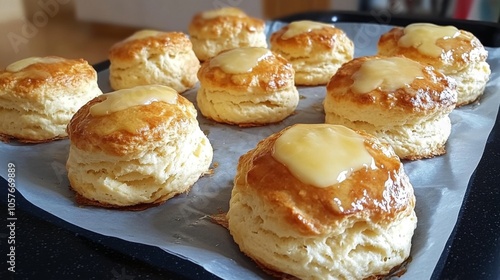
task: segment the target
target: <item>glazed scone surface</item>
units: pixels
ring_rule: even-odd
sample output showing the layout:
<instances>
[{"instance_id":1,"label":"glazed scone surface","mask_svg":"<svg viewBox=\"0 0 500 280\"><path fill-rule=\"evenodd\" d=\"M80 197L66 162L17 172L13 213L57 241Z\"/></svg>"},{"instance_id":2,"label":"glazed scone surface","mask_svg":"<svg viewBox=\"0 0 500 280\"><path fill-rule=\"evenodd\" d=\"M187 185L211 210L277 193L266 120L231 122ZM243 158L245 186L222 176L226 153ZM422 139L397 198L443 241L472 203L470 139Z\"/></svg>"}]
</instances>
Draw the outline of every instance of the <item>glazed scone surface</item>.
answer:
<instances>
[{"instance_id":1,"label":"glazed scone surface","mask_svg":"<svg viewBox=\"0 0 500 280\"><path fill-rule=\"evenodd\" d=\"M488 56L488 52L477 38L471 33L467 31L458 29L452 26L441 26L423 23L416 23L405 27L395 27L381 36L378 42L378 54L386 56L404 55L406 57L427 65L431 65L437 70L457 81L457 85L458 99L457 106L465 105L473 102L479 98L483 93L491 72L489 65L486 61Z\"/></svg>"},{"instance_id":2,"label":"glazed scone surface","mask_svg":"<svg viewBox=\"0 0 500 280\"><path fill-rule=\"evenodd\" d=\"M243 252L268 269L297 277L301 279L362 279L378 275L384 275L400 264L409 256L412 235L417 221L414 211L415 199L412 187L399 159L388 145L365 133L357 132L362 138L362 147L373 159L373 164L356 169L339 183L323 186L305 183L295 176L293 172L273 156L273 152L280 137L289 130L306 127L315 135L315 130L334 129L339 126L325 124L307 125L298 124L285 129L264 139L253 149L241 157L238 166L228 214L229 228L232 236ZM308 153L299 149L308 145L306 136L298 141L288 143L295 144L299 153ZM340 150L338 156L321 164L337 164L343 157ZM344 131L349 129L340 127Z\"/></svg>"},{"instance_id":3,"label":"glazed scone surface","mask_svg":"<svg viewBox=\"0 0 500 280\"><path fill-rule=\"evenodd\" d=\"M31 57L12 63L0 72L0 134L2 139L6 141L13 139L23 142L33 143L44 142L67 137L66 126L75 112L88 101L102 93L97 84L97 73L84 59L69 59L52 56L50 57Z\"/></svg>"},{"instance_id":4,"label":"glazed scone surface","mask_svg":"<svg viewBox=\"0 0 500 280\"><path fill-rule=\"evenodd\" d=\"M122 109L95 114L103 109L96 106L106 101L107 95L96 98L84 106L73 118L68 127L68 131L71 144L67 167L71 187L81 196L102 206L109 207L120 207L147 204L153 205L163 202L176 194L185 192L208 170L213 154L210 142L200 129L196 117L197 113L192 103L170 88L156 85L157 86L142 86L114 92L114 94L127 94L126 98L131 99L138 92L152 93L151 99L136 99L144 104L126 106ZM160 102L153 94L170 95Z\"/></svg>"},{"instance_id":5,"label":"glazed scone surface","mask_svg":"<svg viewBox=\"0 0 500 280\"><path fill-rule=\"evenodd\" d=\"M115 90L129 88L136 86L145 85L156 84L168 86L173 88L180 93L194 87L197 81L196 74L200 66L199 62L194 53L192 45L187 35L181 32L163 32L155 30L141 30L122 41L117 43L111 47L109 54L110 64L110 78L111 87Z\"/></svg>"},{"instance_id":6,"label":"glazed scone surface","mask_svg":"<svg viewBox=\"0 0 500 280\"><path fill-rule=\"evenodd\" d=\"M292 66L282 57L265 48L247 47L225 51L203 63L198 74L200 85L197 95L197 104L202 114L208 118L223 123L234 124L242 126L258 126L278 122L289 116L295 110L299 99L298 92L294 84L294 71Z\"/></svg>"},{"instance_id":7,"label":"glazed scone surface","mask_svg":"<svg viewBox=\"0 0 500 280\"><path fill-rule=\"evenodd\" d=\"M286 58L293 66L295 70L295 81L297 85L317 85L326 84L339 67L344 63L352 59L354 54L354 44L341 29L334 27L333 25L310 21L295 21L285 26L271 35L270 40L270 49Z\"/></svg>"},{"instance_id":8,"label":"glazed scone surface","mask_svg":"<svg viewBox=\"0 0 500 280\"><path fill-rule=\"evenodd\" d=\"M327 92L324 102L325 116L325 122L344 125L357 130L364 130L392 144L395 151L401 158L414 160L436 156L445 153L445 145L451 131L451 124L449 115L456 105L457 99L457 93L455 89L455 82L432 68L403 57L392 57L372 56L357 58L343 65L332 78L327 87ZM367 76L356 79L356 75L365 74ZM363 66L374 65L373 69Z\"/></svg>"}]
</instances>

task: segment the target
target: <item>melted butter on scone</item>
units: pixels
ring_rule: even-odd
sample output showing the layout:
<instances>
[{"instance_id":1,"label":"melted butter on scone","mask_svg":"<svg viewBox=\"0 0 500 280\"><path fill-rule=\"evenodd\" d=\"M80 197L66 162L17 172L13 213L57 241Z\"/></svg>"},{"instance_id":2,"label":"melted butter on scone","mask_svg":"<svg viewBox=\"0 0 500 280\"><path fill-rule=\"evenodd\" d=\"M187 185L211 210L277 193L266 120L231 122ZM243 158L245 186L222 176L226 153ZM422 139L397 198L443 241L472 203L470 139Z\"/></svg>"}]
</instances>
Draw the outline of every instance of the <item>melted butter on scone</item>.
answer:
<instances>
[{"instance_id":1,"label":"melted butter on scone","mask_svg":"<svg viewBox=\"0 0 500 280\"><path fill-rule=\"evenodd\" d=\"M239 9L232 7L226 7L224 8L216 9L203 12L201 15L203 19L210 19L223 16L244 17L247 15L244 12Z\"/></svg>"},{"instance_id":2,"label":"melted butter on scone","mask_svg":"<svg viewBox=\"0 0 500 280\"><path fill-rule=\"evenodd\" d=\"M422 70L423 66L419 63L412 60L400 57L390 57L365 61L358 70L352 75L353 83L351 86L352 91L358 93L367 93L377 89L384 91L393 91L412 83L415 79L419 79L423 78L423 74Z\"/></svg>"},{"instance_id":3,"label":"melted butter on scone","mask_svg":"<svg viewBox=\"0 0 500 280\"><path fill-rule=\"evenodd\" d=\"M161 31L151 30L142 30L136 32L130 36L126 38L123 42L129 42L127 41L137 40L149 37L154 37L162 33Z\"/></svg>"},{"instance_id":4,"label":"melted butter on scone","mask_svg":"<svg viewBox=\"0 0 500 280\"><path fill-rule=\"evenodd\" d=\"M312 21L306 20L302 20L304 21L296 21L289 24L288 27L287 31L281 36L281 38L286 40L286 39L305 33L310 32L315 29L319 29L327 27L333 27L333 25Z\"/></svg>"},{"instance_id":5,"label":"melted butter on scone","mask_svg":"<svg viewBox=\"0 0 500 280\"><path fill-rule=\"evenodd\" d=\"M170 87L158 85L149 85L145 86L140 86L132 88L119 90L104 95L107 99L90 107L90 114L94 116L103 116L135 106L139 106L151 104L153 102L165 102L171 104L176 104L177 102L178 93Z\"/></svg>"},{"instance_id":6,"label":"melted butter on scone","mask_svg":"<svg viewBox=\"0 0 500 280\"><path fill-rule=\"evenodd\" d=\"M11 64L6 67L6 70L10 72L18 72L31 65L39 63L43 63L48 64L60 62L64 60L64 58L56 57L30 57L15 62Z\"/></svg>"},{"instance_id":7,"label":"melted butter on scone","mask_svg":"<svg viewBox=\"0 0 500 280\"><path fill-rule=\"evenodd\" d=\"M439 57L444 49L436 45L437 39L447 39L454 38L460 35L459 30L453 26L442 26L426 23L416 23L408 25L404 29L404 35L399 39L398 44L403 47L414 47L421 53L433 57Z\"/></svg>"},{"instance_id":8,"label":"melted butter on scone","mask_svg":"<svg viewBox=\"0 0 500 280\"><path fill-rule=\"evenodd\" d=\"M217 56L210 60L209 65L211 68L215 67L219 67L225 72L231 74L240 74L249 72L263 59L272 54L270 50L260 47L245 47L243 48L237 48L218 54Z\"/></svg>"},{"instance_id":9,"label":"melted butter on scone","mask_svg":"<svg viewBox=\"0 0 500 280\"><path fill-rule=\"evenodd\" d=\"M350 176L351 173L362 168L375 168L374 158L369 154L364 144L364 138L352 130L343 126L326 124L318 124L310 125L298 124L285 131L275 142L272 156L279 162L286 166L295 177L304 183L323 188L331 186L340 183Z\"/></svg>"}]
</instances>

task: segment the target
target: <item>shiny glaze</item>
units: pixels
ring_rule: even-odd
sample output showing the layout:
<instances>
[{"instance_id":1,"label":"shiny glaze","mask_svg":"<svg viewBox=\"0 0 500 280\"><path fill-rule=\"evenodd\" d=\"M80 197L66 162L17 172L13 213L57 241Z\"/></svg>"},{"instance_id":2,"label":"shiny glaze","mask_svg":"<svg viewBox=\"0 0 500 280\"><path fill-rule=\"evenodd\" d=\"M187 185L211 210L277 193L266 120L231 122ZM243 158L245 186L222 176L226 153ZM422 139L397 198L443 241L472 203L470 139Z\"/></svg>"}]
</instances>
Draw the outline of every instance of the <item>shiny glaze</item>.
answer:
<instances>
[{"instance_id":1,"label":"shiny glaze","mask_svg":"<svg viewBox=\"0 0 500 280\"><path fill-rule=\"evenodd\" d=\"M227 51L221 53L216 56L210 60L210 67L217 67L221 68L224 72L232 74L237 74L250 72L263 59L268 56L272 54L268 49L260 47L247 47L243 48L237 48Z\"/></svg>"},{"instance_id":2,"label":"shiny glaze","mask_svg":"<svg viewBox=\"0 0 500 280\"><path fill-rule=\"evenodd\" d=\"M401 57L389 57L387 58L382 58L365 61L357 71L352 76L354 82L351 87L354 92L359 93L367 93L377 89L384 91L393 91L409 85L416 79L423 79L422 65L412 60Z\"/></svg>"},{"instance_id":3,"label":"shiny glaze","mask_svg":"<svg viewBox=\"0 0 500 280\"><path fill-rule=\"evenodd\" d=\"M210 10L206 11L200 14L203 19L211 19L224 16L241 17L245 17L246 15L244 12L239 9L231 7L227 7L218 9Z\"/></svg>"},{"instance_id":4,"label":"shiny glaze","mask_svg":"<svg viewBox=\"0 0 500 280\"><path fill-rule=\"evenodd\" d=\"M94 116L103 116L135 106L147 105L153 102L162 101L171 104L176 104L178 95L176 91L169 87L157 85L149 85L147 86L140 86L128 89L119 90L106 94L105 98L102 102L95 104L90 107L90 114Z\"/></svg>"},{"instance_id":5,"label":"shiny glaze","mask_svg":"<svg viewBox=\"0 0 500 280\"><path fill-rule=\"evenodd\" d=\"M346 179L353 172L362 168L371 168L373 164L373 159L364 146L364 141L363 137L344 126L325 124L319 124L309 125L300 124L294 126L281 135L275 142L273 152L273 157L287 167L295 177L304 183L323 188L340 183Z\"/></svg>"},{"instance_id":6,"label":"shiny glaze","mask_svg":"<svg viewBox=\"0 0 500 280\"><path fill-rule=\"evenodd\" d=\"M453 26L442 26L426 23L416 23L408 25L404 29L404 35L399 39L398 44L404 47L415 47L420 53L434 57L439 57L444 50L436 44L438 39L447 39L454 38L460 35L459 30Z\"/></svg>"},{"instance_id":7,"label":"shiny glaze","mask_svg":"<svg viewBox=\"0 0 500 280\"><path fill-rule=\"evenodd\" d=\"M306 20L302 20L304 21L295 21L289 24L287 30L281 36L281 38L285 40L298 35L301 34L311 32L312 30L325 28L332 28L333 26L334 25L312 21Z\"/></svg>"},{"instance_id":8,"label":"shiny glaze","mask_svg":"<svg viewBox=\"0 0 500 280\"><path fill-rule=\"evenodd\" d=\"M30 57L15 62L11 64L6 67L6 70L10 72L18 72L22 70L31 65L39 63L49 64L56 63L63 61L64 61L64 59L59 57Z\"/></svg>"}]
</instances>

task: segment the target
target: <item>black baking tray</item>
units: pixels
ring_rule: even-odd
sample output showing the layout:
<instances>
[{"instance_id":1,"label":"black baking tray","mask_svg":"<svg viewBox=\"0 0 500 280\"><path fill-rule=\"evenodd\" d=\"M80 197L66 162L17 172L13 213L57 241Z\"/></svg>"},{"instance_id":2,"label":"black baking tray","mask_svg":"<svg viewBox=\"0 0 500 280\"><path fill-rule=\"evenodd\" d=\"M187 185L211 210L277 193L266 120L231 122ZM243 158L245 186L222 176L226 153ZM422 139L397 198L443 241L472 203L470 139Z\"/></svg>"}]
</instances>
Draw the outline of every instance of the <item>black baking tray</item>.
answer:
<instances>
[{"instance_id":1,"label":"black baking tray","mask_svg":"<svg viewBox=\"0 0 500 280\"><path fill-rule=\"evenodd\" d=\"M433 23L439 25L452 25L460 29L466 30L474 34L485 46L492 47L500 47L500 27L499 23L468 20L461 20L457 19L433 17L429 16L395 15L385 10L374 10L369 12L335 11L319 11L296 14L284 17L278 20L288 22L306 19L330 23L343 22L373 23L400 26L405 26L412 23L421 22Z\"/></svg>"},{"instance_id":2,"label":"black baking tray","mask_svg":"<svg viewBox=\"0 0 500 280\"><path fill-rule=\"evenodd\" d=\"M0 228L0 242L3 264L0 268L0 279L219 279L197 265L167 253L156 247L134 243L94 233L70 224L35 206L16 193L16 273L7 272L6 255L9 249L8 242L9 232L5 225ZM459 219L448 241L436 267L427 269L433 270L432 279L500 279L500 115L497 115L495 125L488 138L483 156L470 180L459 215ZM471 32L479 38L485 46L500 47L500 25L486 22L457 20L442 18L428 18L391 15L382 11L374 11L366 13L335 11L320 11L293 15L278 20L287 22L306 19L332 23L346 22L374 23L403 26L415 22L430 22L442 25L452 25ZM0 177L0 197L3 221L7 221L7 182ZM105 61L94 66L98 72L108 68L109 62Z\"/></svg>"}]
</instances>

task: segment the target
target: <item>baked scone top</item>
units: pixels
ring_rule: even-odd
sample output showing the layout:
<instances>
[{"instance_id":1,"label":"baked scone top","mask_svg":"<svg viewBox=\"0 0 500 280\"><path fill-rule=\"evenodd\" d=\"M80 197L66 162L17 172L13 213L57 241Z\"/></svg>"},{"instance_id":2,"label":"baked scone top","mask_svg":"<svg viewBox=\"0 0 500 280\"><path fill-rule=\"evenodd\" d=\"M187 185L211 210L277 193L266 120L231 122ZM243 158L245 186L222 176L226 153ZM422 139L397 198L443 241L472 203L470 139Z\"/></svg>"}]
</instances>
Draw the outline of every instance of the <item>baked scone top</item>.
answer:
<instances>
[{"instance_id":1,"label":"baked scone top","mask_svg":"<svg viewBox=\"0 0 500 280\"><path fill-rule=\"evenodd\" d=\"M80 84L84 84L97 80L97 74L93 67L89 65L87 61L83 59L68 59L55 56L50 56L46 57L31 57L12 63L4 69L0 69L0 87L3 93L9 92L9 94L18 95L20 98L29 96L35 99L34 92L39 93L50 94L51 91L36 91L34 90L43 87L66 87L70 88ZM60 91L54 91L55 93L60 94ZM71 95L71 92L66 93Z\"/></svg>"},{"instance_id":2,"label":"baked scone top","mask_svg":"<svg viewBox=\"0 0 500 280\"><path fill-rule=\"evenodd\" d=\"M437 71L431 66L425 66L413 60L402 57L367 56L353 59L343 65L331 79L327 86L327 95L334 103L336 99L348 100L360 106L376 106L388 110L398 110L402 112L427 114L427 113L455 106L457 100L456 85L454 81ZM369 90L360 93L358 88Z\"/></svg>"},{"instance_id":3,"label":"baked scone top","mask_svg":"<svg viewBox=\"0 0 500 280\"><path fill-rule=\"evenodd\" d=\"M198 13L191 20L188 30L191 36L209 39L219 39L222 37L226 37L230 38L239 33L242 32L256 33L263 32L265 27L265 22L260 19L251 17L241 10L233 7L221 8Z\"/></svg>"},{"instance_id":4,"label":"baked scone top","mask_svg":"<svg viewBox=\"0 0 500 280\"><path fill-rule=\"evenodd\" d=\"M181 32L164 32L153 30L142 30L133 34L127 38L113 45L110 50L109 55L109 59L126 60L133 60L140 56L141 52L145 50L150 51L154 50L166 54L175 54L187 52L192 49L192 44L187 35Z\"/></svg>"},{"instance_id":5,"label":"baked scone top","mask_svg":"<svg viewBox=\"0 0 500 280\"><path fill-rule=\"evenodd\" d=\"M306 235L312 235L328 232L342 224L347 219L364 219L379 223L388 223L398 215L414 208L414 198L413 189L399 159L388 145L380 143L375 137L362 132L355 132L345 127L326 124L309 125L299 124L287 128L261 141L255 149L242 156L237 170L244 170L248 172L237 177L235 185L244 186L239 192L254 192L275 208L277 213L296 230ZM317 149L313 153L318 155L327 150L329 154L337 156L319 162L322 166L317 168L327 169L331 167L340 166L344 169L345 178L341 178L340 182L319 186L303 182L284 164L274 157L277 142L284 134L300 129L294 140L287 144L297 153L311 153L310 147ZM344 137L344 147L333 146L328 143L328 137ZM349 154L345 155L343 147L352 152L353 149L365 149L350 156L356 159L348 163ZM364 159L368 159L369 164L360 164ZM331 130L325 135L324 130ZM317 150L319 145L324 146Z\"/></svg>"},{"instance_id":6,"label":"baked scone top","mask_svg":"<svg viewBox=\"0 0 500 280\"><path fill-rule=\"evenodd\" d=\"M304 49L322 51L320 50L326 51L346 45L352 47L353 43L345 34L342 30L337 28L330 24L304 20L292 22L272 34L270 40L273 46L279 46L280 49L288 53L303 52Z\"/></svg>"},{"instance_id":7,"label":"baked scone top","mask_svg":"<svg viewBox=\"0 0 500 280\"><path fill-rule=\"evenodd\" d=\"M111 155L123 155L140 151L149 142L156 141L163 138L170 133L188 133L191 125L196 122L196 111L192 103L169 87L157 85L149 85L120 90L97 97L86 104L74 115L67 128L71 143L83 151L102 151ZM104 102L108 104L99 105ZM113 99L109 102L108 98Z\"/></svg>"},{"instance_id":8,"label":"baked scone top","mask_svg":"<svg viewBox=\"0 0 500 280\"><path fill-rule=\"evenodd\" d=\"M271 93L294 85L294 70L291 64L283 57L265 48L259 47L244 47L224 51L203 63L198 73L198 77L201 83L205 86L214 89L218 88L239 91L241 95L250 94L255 89L260 92L264 91Z\"/></svg>"},{"instance_id":9,"label":"baked scone top","mask_svg":"<svg viewBox=\"0 0 500 280\"><path fill-rule=\"evenodd\" d=\"M380 37L378 44L378 48L379 54L390 56L395 55L402 55L428 65L432 65L437 68L446 72L457 72L465 68L472 62L485 61L488 54L481 42L471 33L467 31L458 29L452 26L441 26L424 23L416 23L403 27L395 27Z\"/></svg>"}]
</instances>

